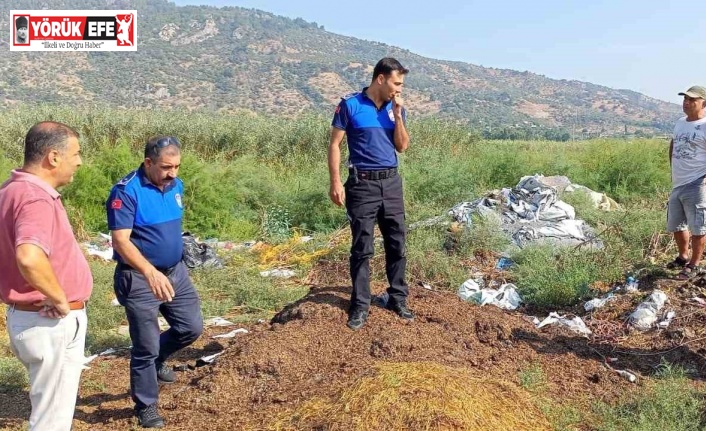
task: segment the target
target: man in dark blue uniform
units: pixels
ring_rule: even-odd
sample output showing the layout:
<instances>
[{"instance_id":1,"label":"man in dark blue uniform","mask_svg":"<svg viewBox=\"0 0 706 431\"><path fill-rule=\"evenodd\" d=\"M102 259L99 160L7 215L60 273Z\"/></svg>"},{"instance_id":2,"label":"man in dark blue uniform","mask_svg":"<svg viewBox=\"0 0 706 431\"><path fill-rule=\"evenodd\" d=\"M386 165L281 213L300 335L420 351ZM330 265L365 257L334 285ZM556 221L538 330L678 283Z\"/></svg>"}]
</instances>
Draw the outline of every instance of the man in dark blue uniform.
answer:
<instances>
[{"instance_id":1,"label":"man in dark blue uniform","mask_svg":"<svg viewBox=\"0 0 706 431\"><path fill-rule=\"evenodd\" d=\"M386 262L386 273L389 284L387 308L393 311L405 320L413 320L414 316L407 306L408 287L405 281L406 258L405 243L406 232L402 182L397 170L398 165L397 152L405 152L410 140L405 126L406 114L401 96L404 79L408 71L395 58L383 58L375 66L371 83L360 92L345 96L337 106L333 120L328 155L330 179L330 197L334 203L340 206L345 204L352 231L352 242L350 260L350 271L353 285L347 326L354 330L360 329L366 323L371 299L369 281L369 260L374 254L374 227L376 220L383 236ZM349 152L349 176L344 186L340 181L340 144L346 135Z\"/></svg>"},{"instance_id":2,"label":"man in dark blue uniform","mask_svg":"<svg viewBox=\"0 0 706 431\"><path fill-rule=\"evenodd\" d=\"M114 288L118 301L125 307L132 345L130 368L131 393L139 423L144 428L161 428L165 424L157 409L159 383L173 383L175 379L174 371L164 364L170 355L194 342L202 334L203 324L199 299L182 260L183 248L182 236L183 184L177 176L181 159L181 145L175 137L158 137L150 138L145 148L145 159L140 167L126 176L113 187L107 202L108 226L111 231L117 264L114 277ZM170 329L160 334L158 319L159 311L170 325Z\"/></svg>"}]
</instances>

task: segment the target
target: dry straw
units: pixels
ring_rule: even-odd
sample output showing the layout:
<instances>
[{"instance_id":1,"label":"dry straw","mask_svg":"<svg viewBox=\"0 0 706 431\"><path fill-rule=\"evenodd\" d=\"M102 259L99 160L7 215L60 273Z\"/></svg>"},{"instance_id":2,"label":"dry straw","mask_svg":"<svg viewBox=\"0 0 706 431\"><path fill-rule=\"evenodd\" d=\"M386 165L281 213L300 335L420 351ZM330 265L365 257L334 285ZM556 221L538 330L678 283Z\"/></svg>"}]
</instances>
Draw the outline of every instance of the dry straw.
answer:
<instances>
[{"instance_id":1,"label":"dry straw","mask_svg":"<svg viewBox=\"0 0 706 431\"><path fill-rule=\"evenodd\" d=\"M494 379L472 377L468 371L432 363L383 363L376 364L371 375L360 378L337 394L333 399L314 398L282 416L268 428L275 431L293 430L314 430L328 431L433 430L496 431L551 430L548 421L523 390L512 384Z\"/></svg>"},{"instance_id":2,"label":"dry straw","mask_svg":"<svg viewBox=\"0 0 706 431\"><path fill-rule=\"evenodd\" d=\"M330 253L331 250L328 248L312 251L307 250L307 246L303 243L301 234L296 231L292 238L285 242L277 245L273 245L264 243L258 243L253 247L253 251L258 254L258 263L261 269L266 269L276 267L303 265L311 265L320 258Z\"/></svg>"}]
</instances>

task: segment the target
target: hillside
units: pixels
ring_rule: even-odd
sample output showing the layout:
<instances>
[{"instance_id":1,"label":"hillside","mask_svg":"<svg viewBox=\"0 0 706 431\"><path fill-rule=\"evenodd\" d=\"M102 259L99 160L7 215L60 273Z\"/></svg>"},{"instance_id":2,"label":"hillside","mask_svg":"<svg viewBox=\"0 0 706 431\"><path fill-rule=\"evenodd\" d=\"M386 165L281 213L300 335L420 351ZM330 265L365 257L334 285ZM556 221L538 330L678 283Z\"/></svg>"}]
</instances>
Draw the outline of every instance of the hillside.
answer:
<instances>
[{"instance_id":1,"label":"hillside","mask_svg":"<svg viewBox=\"0 0 706 431\"><path fill-rule=\"evenodd\" d=\"M668 132L681 111L679 106L651 98L632 91L616 90L585 82L551 79L536 74L426 58L393 46L329 33L322 26L299 19L289 19L254 9L199 7L178 7L164 0L26 0L20 7L28 9L138 9L138 46L137 53L32 53L10 52L8 48L9 20L6 14L0 22L0 104L7 107L22 103L52 102L83 105L106 104L114 106L156 108L182 107L231 112L244 110L275 115L294 116L305 111L329 112L340 96L360 88L369 81L372 66L379 58L389 55L396 57L412 70L407 82L407 98L411 113L418 116L434 115L460 121L480 130L495 131L503 127L530 130L532 136L571 132L578 137L629 133L650 134Z\"/></svg>"}]
</instances>

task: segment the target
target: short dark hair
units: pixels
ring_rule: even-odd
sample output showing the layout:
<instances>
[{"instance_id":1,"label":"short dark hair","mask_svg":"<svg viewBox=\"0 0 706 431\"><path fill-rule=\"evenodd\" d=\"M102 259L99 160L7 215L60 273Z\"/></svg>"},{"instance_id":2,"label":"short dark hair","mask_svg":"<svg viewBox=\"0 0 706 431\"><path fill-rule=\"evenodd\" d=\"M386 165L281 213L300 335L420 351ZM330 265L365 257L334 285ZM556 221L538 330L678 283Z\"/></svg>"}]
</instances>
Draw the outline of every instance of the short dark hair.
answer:
<instances>
[{"instance_id":1,"label":"short dark hair","mask_svg":"<svg viewBox=\"0 0 706 431\"><path fill-rule=\"evenodd\" d=\"M382 74L385 76L389 76L393 71L397 71L400 75L406 75L409 71L407 68L403 67L399 61L394 58L390 57L386 57L378 61L378 62L374 68L373 75L373 81L378 75Z\"/></svg>"},{"instance_id":2,"label":"short dark hair","mask_svg":"<svg viewBox=\"0 0 706 431\"><path fill-rule=\"evenodd\" d=\"M167 148L171 146L175 146L180 152L181 148L181 144L176 137L172 136L159 135L150 138L146 144L144 154L144 158L150 158L154 163L158 160L162 151Z\"/></svg>"},{"instance_id":3,"label":"short dark hair","mask_svg":"<svg viewBox=\"0 0 706 431\"><path fill-rule=\"evenodd\" d=\"M56 150L62 152L68 148L67 140L70 138L79 138L79 133L70 127L62 123L51 121L47 121L38 123L31 127L25 138L24 159L24 165L30 165L39 163L48 152L52 150Z\"/></svg>"}]
</instances>

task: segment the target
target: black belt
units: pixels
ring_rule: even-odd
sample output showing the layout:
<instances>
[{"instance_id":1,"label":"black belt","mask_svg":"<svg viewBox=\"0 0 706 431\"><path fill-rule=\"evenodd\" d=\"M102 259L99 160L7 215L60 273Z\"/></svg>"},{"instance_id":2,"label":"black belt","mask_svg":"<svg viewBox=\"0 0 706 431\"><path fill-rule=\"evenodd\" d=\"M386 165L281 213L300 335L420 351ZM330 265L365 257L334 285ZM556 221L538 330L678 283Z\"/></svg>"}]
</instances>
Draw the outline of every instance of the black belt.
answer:
<instances>
[{"instance_id":1,"label":"black belt","mask_svg":"<svg viewBox=\"0 0 706 431\"><path fill-rule=\"evenodd\" d=\"M168 268L162 268L154 267L163 274L168 276L172 274L178 265L179 264L177 264L173 266ZM137 271L136 269L122 262L118 262L118 269L121 270L130 270Z\"/></svg>"},{"instance_id":2,"label":"black belt","mask_svg":"<svg viewBox=\"0 0 706 431\"><path fill-rule=\"evenodd\" d=\"M359 179L370 180L379 180L386 179L394 177L398 174L398 168L389 168L391 169L379 170L361 171L357 171L357 176Z\"/></svg>"}]
</instances>

